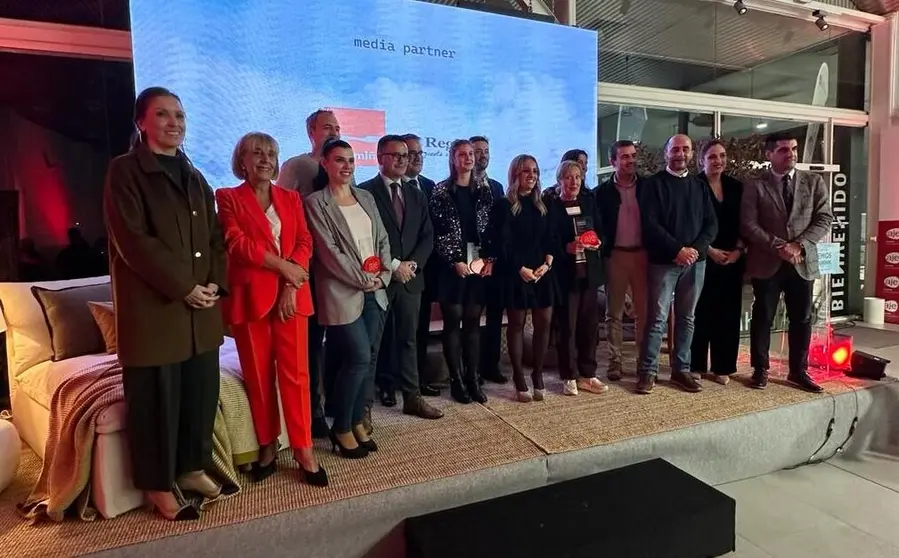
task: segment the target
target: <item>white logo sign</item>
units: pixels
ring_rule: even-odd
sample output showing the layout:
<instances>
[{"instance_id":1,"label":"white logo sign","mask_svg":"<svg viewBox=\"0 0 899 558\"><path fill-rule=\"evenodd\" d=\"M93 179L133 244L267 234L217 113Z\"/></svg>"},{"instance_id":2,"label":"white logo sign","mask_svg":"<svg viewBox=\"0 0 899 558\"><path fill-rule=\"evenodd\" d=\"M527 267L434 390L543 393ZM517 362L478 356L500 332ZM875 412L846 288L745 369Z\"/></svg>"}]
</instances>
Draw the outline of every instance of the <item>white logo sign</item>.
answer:
<instances>
[{"instance_id":1,"label":"white logo sign","mask_svg":"<svg viewBox=\"0 0 899 558\"><path fill-rule=\"evenodd\" d=\"M890 264L899 264L899 253L895 252L892 252L885 255L885 261Z\"/></svg>"},{"instance_id":2,"label":"white logo sign","mask_svg":"<svg viewBox=\"0 0 899 558\"><path fill-rule=\"evenodd\" d=\"M885 309L887 312L894 313L898 311L899 311L899 302L898 302L894 300L890 300L885 302Z\"/></svg>"},{"instance_id":3,"label":"white logo sign","mask_svg":"<svg viewBox=\"0 0 899 558\"><path fill-rule=\"evenodd\" d=\"M899 228L894 228L886 231L886 235L887 239L892 240L899 240Z\"/></svg>"},{"instance_id":4,"label":"white logo sign","mask_svg":"<svg viewBox=\"0 0 899 558\"><path fill-rule=\"evenodd\" d=\"M893 276L889 276L884 279L884 285L888 288L894 289L899 287L899 277Z\"/></svg>"}]
</instances>

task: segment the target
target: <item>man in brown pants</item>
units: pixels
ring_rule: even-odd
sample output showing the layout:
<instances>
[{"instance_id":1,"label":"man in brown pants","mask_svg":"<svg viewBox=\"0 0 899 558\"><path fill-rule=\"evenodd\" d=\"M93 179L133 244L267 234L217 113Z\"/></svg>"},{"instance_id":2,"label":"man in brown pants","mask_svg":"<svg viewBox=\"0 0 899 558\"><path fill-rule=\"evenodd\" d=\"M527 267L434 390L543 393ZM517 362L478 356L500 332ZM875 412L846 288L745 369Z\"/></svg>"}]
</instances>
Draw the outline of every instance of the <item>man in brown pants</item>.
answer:
<instances>
[{"instance_id":1,"label":"man in brown pants","mask_svg":"<svg viewBox=\"0 0 899 558\"><path fill-rule=\"evenodd\" d=\"M607 376L610 381L620 380L622 373L622 321L627 293L630 292L636 316L636 344L639 351L646 320L646 284L647 260L642 241L639 200L643 189L643 179L636 175L637 155L635 144L627 140L618 140L609 148L609 161L616 171L610 178L598 186L595 192L605 234L608 240L602 247L607 272L606 299L609 328L608 337L610 352L610 362Z\"/></svg>"}]
</instances>

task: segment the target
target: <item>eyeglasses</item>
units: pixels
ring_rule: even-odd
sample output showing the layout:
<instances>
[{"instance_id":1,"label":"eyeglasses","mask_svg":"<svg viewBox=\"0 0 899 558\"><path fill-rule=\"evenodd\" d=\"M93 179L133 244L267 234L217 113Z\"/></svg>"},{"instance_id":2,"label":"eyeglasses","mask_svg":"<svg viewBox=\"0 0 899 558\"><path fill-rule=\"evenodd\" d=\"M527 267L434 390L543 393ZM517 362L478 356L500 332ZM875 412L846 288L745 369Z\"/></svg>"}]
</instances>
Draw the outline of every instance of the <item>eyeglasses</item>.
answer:
<instances>
[{"instance_id":1,"label":"eyeglasses","mask_svg":"<svg viewBox=\"0 0 899 558\"><path fill-rule=\"evenodd\" d=\"M422 158L425 152L421 151L409 151L409 158L411 159Z\"/></svg>"},{"instance_id":2,"label":"eyeglasses","mask_svg":"<svg viewBox=\"0 0 899 558\"><path fill-rule=\"evenodd\" d=\"M407 160L410 156L410 154L394 152L385 152L387 153L383 153L383 155L387 155L392 157L400 161Z\"/></svg>"}]
</instances>

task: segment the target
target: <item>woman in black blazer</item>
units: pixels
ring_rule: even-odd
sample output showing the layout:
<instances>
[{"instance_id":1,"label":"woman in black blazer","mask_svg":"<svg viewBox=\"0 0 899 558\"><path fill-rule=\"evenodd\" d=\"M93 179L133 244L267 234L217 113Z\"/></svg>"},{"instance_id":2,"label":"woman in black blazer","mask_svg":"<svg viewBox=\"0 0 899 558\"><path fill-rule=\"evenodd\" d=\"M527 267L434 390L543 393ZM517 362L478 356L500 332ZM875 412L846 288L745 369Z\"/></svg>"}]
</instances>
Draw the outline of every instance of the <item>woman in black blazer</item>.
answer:
<instances>
[{"instance_id":1,"label":"woman in black blazer","mask_svg":"<svg viewBox=\"0 0 899 558\"><path fill-rule=\"evenodd\" d=\"M603 393L609 388L596 377L597 366L596 351L598 340L599 313L598 288L604 284L605 278L600 248L604 240L602 222L595 196L583 187L581 166L576 161L564 161L557 170L558 187L545 197L556 234L563 248L554 267L563 296L556 310L559 329L559 371L564 383L562 392L567 395L577 395L580 389L591 393Z\"/></svg>"},{"instance_id":2,"label":"woman in black blazer","mask_svg":"<svg viewBox=\"0 0 899 558\"><path fill-rule=\"evenodd\" d=\"M460 403L486 403L487 398L480 387L478 379L480 320L486 295L483 277L492 274L491 240L492 236L490 219L495 199L489 184L478 186L473 176L474 156L472 144L467 140L455 140L449 150L450 176L434 188L429 201L429 209L434 230L434 256L430 264L437 268L433 271L435 300L439 302L444 325L443 336L443 350L450 376L451 396Z\"/></svg>"},{"instance_id":3,"label":"woman in black blazer","mask_svg":"<svg viewBox=\"0 0 899 558\"><path fill-rule=\"evenodd\" d=\"M727 156L723 142L714 138L703 145L699 151L700 164L704 171L699 175L708 185L719 225L717 236L708 251L704 286L695 312L694 333L691 349L691 371L724 385L729 382L729 376L736 372L740 337L740 322L742 310L743 277L745 269L745 246L739 233L740 213L743 184L738 180L726 174Z\"/></svg>"}]
</instances>

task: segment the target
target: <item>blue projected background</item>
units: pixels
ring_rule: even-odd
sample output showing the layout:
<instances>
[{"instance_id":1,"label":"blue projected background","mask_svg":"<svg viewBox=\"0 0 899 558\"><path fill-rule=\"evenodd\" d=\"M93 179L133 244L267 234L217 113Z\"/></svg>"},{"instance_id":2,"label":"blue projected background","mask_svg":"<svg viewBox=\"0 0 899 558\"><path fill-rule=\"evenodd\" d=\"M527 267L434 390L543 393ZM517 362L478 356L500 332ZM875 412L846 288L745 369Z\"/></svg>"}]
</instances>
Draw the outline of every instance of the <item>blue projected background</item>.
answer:
<instances>
[{"instance_id":1,"label":"blue projected background","mask_svg":"<svg viewBox=\"0 0 899 558\"><path fill-rule=\"evenodd\" d=\"M215 188L237 183L229 168L233 147L244 132L265 131L279 140L282 160L311 150L304 123L308 113L323 107L336 109L343 135L356 149L358 182L376 174L375 143L383 133L415 133L422 137L426 154L424 174L438 181L448 176L447 147L453 139L485 134L492 142L489 175L505 183L509 162L518 153L532 153L541 165L544 187L551 185L562 153L576 147L590 152L590 176L595 176L597 125L597 34L592 31L410 0L179 0L161 10L157 0L131 0L135 79L137 91L157 84L171 89L182 98L188 120L185 150Z\"/></svg>"}]
</instances>

